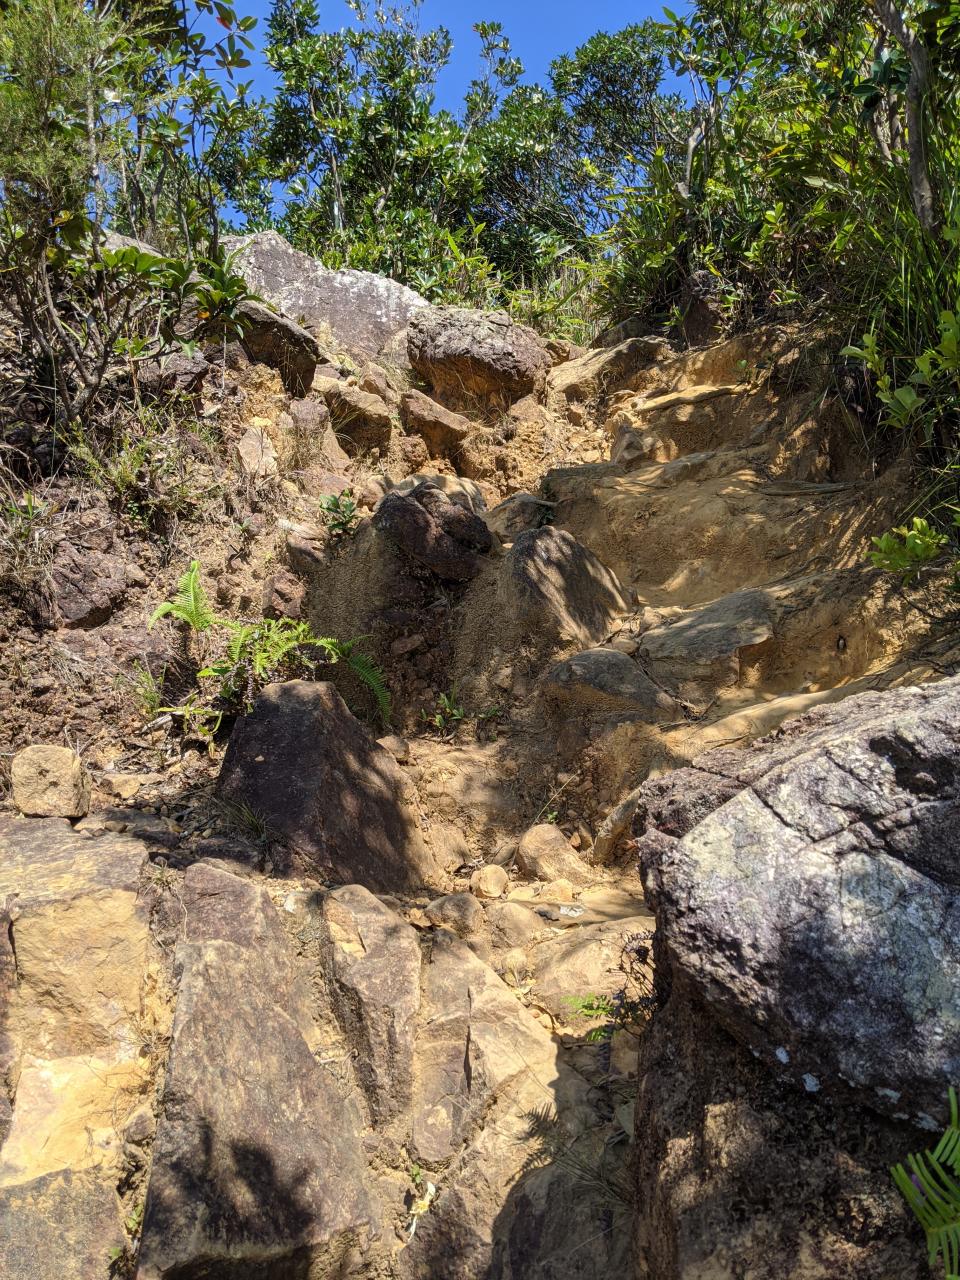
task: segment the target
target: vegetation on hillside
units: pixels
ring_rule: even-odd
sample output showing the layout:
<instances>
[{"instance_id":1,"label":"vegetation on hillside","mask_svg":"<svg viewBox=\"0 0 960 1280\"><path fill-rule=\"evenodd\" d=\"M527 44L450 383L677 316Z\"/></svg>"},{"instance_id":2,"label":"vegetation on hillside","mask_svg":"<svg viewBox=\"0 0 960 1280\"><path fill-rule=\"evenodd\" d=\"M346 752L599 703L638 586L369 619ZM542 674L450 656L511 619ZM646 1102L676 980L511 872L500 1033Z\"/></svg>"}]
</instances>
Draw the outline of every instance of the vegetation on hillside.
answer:
<instances>
[{"instance_id":1,"label":"vegetation on hillside","mask_svg":"<svg viewBox=\"0 0 960 1280\"><path fill-rule=\"evenodd\" d=\"M543 330L581 339L633 316L650 328L677 334L686 288L697 277L732 328L759 319L813 318L835 335L856 375L846 379L866 436L879 452L913 447L926 468L917 512L949 511L957 501L956 429L960 398L956 319L960 287L957 92L960 69L960 11L953 0L698 0L682 11L598 35L552 64L545 84L530 85L501 25L478 20L478 70L457 112L437 106L436 84L452 52L449 32L421 25L421 0L390 4L345 0L341 30L325 30L316 0L276 0L264 29L227 2L25 0L0 14L0 294L17 359L4 397L14 410L47 419L65 441L75 426L103 415L142 362L165 350L228 333L245 289L222 258L222 229L274 227L323 261L390 273L433 299L502 307ZM257 55L275 72L275 93L259 96L248 73ZM156 247L150 254L102 236L106 228Z\"/></svg>"}]
</instances>

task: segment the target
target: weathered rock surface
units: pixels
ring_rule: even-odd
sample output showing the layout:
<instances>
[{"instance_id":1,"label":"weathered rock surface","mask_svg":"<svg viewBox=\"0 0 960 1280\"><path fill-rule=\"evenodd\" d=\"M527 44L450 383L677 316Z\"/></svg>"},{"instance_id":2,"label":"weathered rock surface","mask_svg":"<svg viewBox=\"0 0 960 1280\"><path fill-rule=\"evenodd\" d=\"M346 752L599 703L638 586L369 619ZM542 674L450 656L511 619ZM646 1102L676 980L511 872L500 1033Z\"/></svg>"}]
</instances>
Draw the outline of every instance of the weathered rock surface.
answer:
<instances>
[{"instance_id":1,"label":"weathered rock surface","mask_svg":"<svg viewBox=\"0 0 960 1280\"><path fill-rule=\"evenodd\" d=\"M672 975L698 992L718 1021L776 1071L812 1092L856 1090L863 1104L933 1126L943 1120L947 1088L960 1071L960 952L956 943L960 882L955 852L960 826L960 682L952 680L930 687L859 697L814 712L743 752L718 751L648 787L638 813L644 883L657 913L660 944Z\"/></svg>"},{"instance_id":2,"label":"weathered rock surface","mask_svg":"<svg viewBox=\"0 0 960 1280\"><path fill-rule=\"evenodd\" d=\"M476 514L484 513L486 505L481 488L473 481L464 477L439 474L416 474L406 478L392 486L391 492L406 496L423 483L438 489L456 504Z\"/></svg>"},{"instance_id":3,"label":"weathered rock surface","mask_svg":"<svg viewBox=\"0 0 960 1280\"><path fill-rule=\"evenodd\" d=\"M452 581L466 581L476 576L480 569L479 554L490 549L492 542L490 532L482 519L451 500L431 483L421 483L406 496L393 492L387 494L379 504L373 518L375 528L394 542L402 552L441 578Z\"/></svg>"},{"instance_id":4,"label":"weathered rock surface","mask_svg":"<svg viewBox=\"0 0 960 1280\"><path fill-rule=\"evenodd\" d=\"M283 839L292 851L314 869L341 882L356 882L383 892L442 885L443 875L424 846L412 798L394 759L371 739L331 684L297 681L267 686L258 698L253 711L237 723L230 740L218 783L220 794L230 800L246 804L264 820L270 832Z\"/></svg>"},{"instance_id":5,"label":"weathered rock surface","mask_svg":"<svg viewBox=\"0 0 960 1280\"><path fill-rule=\"evenodd\" d=\"M249 478L255 480L267 479L276 476L278 469L276 450L268 434L261 428L251 426L244 433L238 442L236 448L237 458L242 471Z\"/></svg>"},{"instance_id":6,"label":"weathered rock surface","mask_svg":"<svg viewBox=\"0 0 960 1280\"><path fill-rule=\"evenodd\" d=\"M304 396L309 390L317 368L324 354L316 338L287 315L280 314L259 302L251 300L242 303L237 310L243 324L242 345L250 359L276 369L290 395Z\"/></svg>"},{"instance_id":7,"label":"weathered rock surface","mask_svg":"<svg viewBox=\"0 0 960 1280\"><path fill-rule=\"evenodd\" d=\"M569 1001L599 996L613 998L623 990L631 1000L639 994L634 982L628 979L623 962L625 948L637 940L644 940L653 922L650 916L594 924L573 930L559 939L551 938L530 949L529 960L532 976L532 993L537 1003L548 1009L554 1016L578 1026Z\"/></svg>"},{"instance_id":8,"label":"weathered rock surface","mask_svg":"<svg viewBox=\"0 0 960 1280\"><path fill-rule=\"evenodd\" d=\"M523 532L536 529L548 522L552 509L552 504L531 494L524 492L517 492L506 499L491 510L485 517L488 528L505 542L512 542Z\"/></svg>"},{"instance_id":9,"label":"weathered rock surface","mask_svg":"<svg viewBox=\"0 0 960 1280\"><path fill-rule=\"evenodd\" d=\"M548 883L564 878L575 886L583 886L594 881L596 876L585 862L573 848L558 827L550 823L539 823L525 832L520 841L517 854L517 864L520 870L530 878Z\"/></svg>"},{"instance_id":10,"label":"weathered rock surface","mask_svg":"<svg viewBox=\"0 0 960 1280\"><path fill-rule=\"evenodd\" d=\"M328 981L336 1014L349 1044L357 1053L357 1074L375 1123L385 1125L409 1106L411 1100L416 1023L421 1001L420 978L421 954L416 932L363 887L351 884L326 896L323 903Z\"/></svg>"},{"instance_id":11,"label":"weathered rock surface","mask_svg":"<svg viewBox=\"0 0 960 1280\"><path fill-rule=\"evenodd\" d=\"M334 1274L377 1227L365 1185L358 1114L313 1056L317 1042L305 985L299 979L275 910L264 888L202 863L190 868L184 881L185 939L177 946L178 998L147 1197L138 1274L145 1280L164 1280L178 1276L228 1275Z\"/></svg>"},{"instance_id":12,"label":"weathered rock surface","mask_svg":"<svg viewBox=\"0 0 960 1280\"><path fill-rule=\"evenodd\" d=\"M419 391L411 390L404 395L400 407L401 419L408 431L419 434L425 442L430 457L449 457L456 452L473 431L473 427L468 419L446 408Z\"/></svg>"},{"instance_id":13,"label":"weathered rock surface","mask_svg":"<svg viewBox=\"0 0 960 1280\"><path fill-rule=\"evenodd\" d=\"M224 246L235 255L236 269L243 274L250 288L297 322L315 330L328 328L342 347L364 355L374 355L428 303L411 289L381 276L354 270L330 271L309 255L294 250L277 232L267 231L240 238L224 237Z\"/></svg>"},{"instance_id":14,"label":"weathered rock surface","mask_svg":"<svg viewBox=\"0 0 960 1280\"><path fill-rule=\"evenodd\" d=\"M411 319L408 330L408 352L412 367L432 388L437 397L452 405L464 404L473 399L512 403L536 389L552 362L539 337L532 330L514 323L506 314L451 307L437 307L419 312Z\"/></svg>"},{"instance_id":15,"label":"weathered rock surface","mask_svg":"<svg viewBox=\"0 0 960 1280\"><path fill-rule=\"evenodd\" d=\"M597 648L585 651L556 665L546 676L544 686L545 694L567 714L575 709L598 714L616 714L642 717L654 721L670 719L680 713L677 702L654 683L637 662L625 653L612 649Z\"/></svg>"},{"instance_id":16,"label":"weathered rock surface","mask_svg":"<svg viewBox=\"0 0 960 1280\"><path fill-rule=\"evenodd\" d=\"M41 1280L100 1280L108 1273L110 1249L124 1244L117 1188L123 1163L121 1135L125 1118L150 1095L154 1066L140 1047L161 1026L147 905L140 895L140 879L147 860L146 848L138 841L106 834L93 839L76 833L63 820L0 820L0 1085L0 1275L37 1277Z\"/></svg>"},{"instance_id":17,"label":"weathered rock surface","mask_svg":"<svg viewBox=\"0 0 960 1280\"><path fill-rule=\"evenodd\" d=\"M550 630L585 644L595 644L607 635L613 622L629 609L629 601L617 578L592 552L564 530L547 527L518 535L505 562L500 585L501 600L521 626L535 634Z\"/></svg>"},{"instance_id":18,"label":"weathered rock surface","mask_svg":"<svg viewBox=\"0 0 960 1280\"><path fill-rule=\"evenodd\" d=\"M23 749L14 756L11 765L11 786L13 802L20 812L29 816L74 818L86 815L90 802L90 779L79 756L70 748L44 744L36 744Z\"/></svg>"},{"instance_id":19,"label":"weathered rock surface","mask_svg":"<svg viewBox=\"0 0 960 1280\"><path fill-rule=\"evenodd\" d=\"M350 384L332 378L318 377L314 383L314 390L324 398L338 436L351 444L355 452L363 452L374 448L383 449L389 444L395 412L390 405L379 397Z\"/></svg>"},{"instance_id":20,"label":"weathered rock surface","mask_svg":"<svg viewBox=\"0 0 960 1280\"><path fill-rule=\"evenodd\" d=\"M548 395L553 402L563 405L571 403L589 404L600 399L609 392L641 384L647 371L668 360L672 353L669 343L658 337L632 337L612 347L591 350L579 358L562 364L553 369L548 378Z\"/></svg>"}]
</instances>

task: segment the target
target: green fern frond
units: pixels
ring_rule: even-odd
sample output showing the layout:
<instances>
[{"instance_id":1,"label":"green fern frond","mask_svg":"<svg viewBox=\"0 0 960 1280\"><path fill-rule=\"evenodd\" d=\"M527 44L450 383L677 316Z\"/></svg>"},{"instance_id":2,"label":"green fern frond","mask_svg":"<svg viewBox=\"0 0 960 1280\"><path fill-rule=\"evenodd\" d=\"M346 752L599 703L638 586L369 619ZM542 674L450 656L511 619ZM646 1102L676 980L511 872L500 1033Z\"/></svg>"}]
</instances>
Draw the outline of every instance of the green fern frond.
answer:
<instances>
[{"instance_id":1,"label":"green fern frond","mask_svg":"<svg viewBox=\"0 0 960 1280\"><path fill-rule=\"evenodd\" d=\"M908 1155L905 1163L898 1164L891 1171L894 1182L925 1231L930 1263L934 1264L942 1256L946 1280L955 1280L960 1270L960 1184L950 1174L960 1172L960 1133L957 1096L955 1090L950 1088L951 1122L934 1151Z\"/></svg>"},{"instance_id":2,"label":"green fern frond","mask_svg":"<svg viewBox=\"0 0 960 1280\"><path fill-rule=\"evenodd\" d=\"M158 620L166 616L171 616L178 621L185 623L193 630L198 632L207 630L217 621L200 579L200 566L198 561L193 560L187 572L183 574L179 581L176 593L172 600L162 603L154 612L147 627L152 628Z\"/></svg>"},{"instance_id":3,"label":"green fern frond","mask_svg":"<svg viewBox=\"0 0 960 1280\"><path fill-rule=\"evenodd\" d=\"M345 654L345 660L352 671L371 691L375 699L380 717L385 725L389 725L392 712L391 699L383 671L373 660L361 653L350 653Z\"/></svg>"}]
</instances>

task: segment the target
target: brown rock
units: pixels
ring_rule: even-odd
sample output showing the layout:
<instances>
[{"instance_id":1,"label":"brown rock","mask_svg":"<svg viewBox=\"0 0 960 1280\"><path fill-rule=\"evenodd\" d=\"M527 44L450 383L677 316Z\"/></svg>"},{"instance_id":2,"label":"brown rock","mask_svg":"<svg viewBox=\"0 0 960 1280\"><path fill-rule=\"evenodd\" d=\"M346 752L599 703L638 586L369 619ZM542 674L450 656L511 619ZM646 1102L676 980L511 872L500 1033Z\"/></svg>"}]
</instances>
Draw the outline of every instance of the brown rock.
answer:
<instances>
[{"instance_id":1,"label":"brown rock","mask_svg":"<svg viewBox=\"0 0 960 1280\"><path fill-rule=\"evenodd\" d=\"M576 887L583 887L595 881L597 877L572 847L560 830L553 824L543 823L530 828L521 838L517 853L517 866L523 874L531 878L546 882L564 879Z\"/></svg>"},{"instance_id":2,"label":"brown rock","mask_svg":"<svg viewBox=\"0 0 960 1280\"><path fill-rule=\"evenodd\" d=\"M383 450L389 445L395 413L390 405L379 397L342 381L317 377L314 382L314 390L324 397L339 439L351 446L354 453L360 453L375 448Z\"/></svg>"},{"instance_id":3,"label":"brown rock","mask_svg":"<svg viewBox=\"0 0 960 1280\"><path fill-rule=\"evenodd\" d=\"M409 1106L412 1095L416 1022L420 1004L420 946L415 930L360 885L350 885L326 895L323 906L327 961L325 969L335 1011L348 1043L357 1055L357 1074L374 1122L383 1126Z\"/></svg>"},{"instance_id":4,"label":"brown rock","mask_svg":"<svg viewBox=\"0 0 960 1280\"><path fill-rule=\"evenodd\" d=\"M454 405L468 402L471 397L509 404L538 388L552 362L539 337L530 329L514 324L506 314L449 307L435 308L415 313L408 326L408 354L414 370L424 378L441 400Z\"/></svg>"},{"instance_id":5,"label":"brown rock","mask_svg":"<svg viewBox=\"0 0 960 1280\"><path fill-rule=\"evenodd\" d=\"M237 458L242 471L251 479L263 479L275 476L278 470L276 451L270 438L262 428L250 426L236 445Z\"/></svg>"},{"instance_id":6,"label":"brown rock","mask_svg":"<svg viewBox=\"0 0 960 1280\"><path fill-rule=\"evenodd\" d=\"M426 917L430 923L450 929L460 937L469 937L477 933L482 926L484 919L483 909L473 893L456 893L439 898L430 903L425 910Z\"/></svg>"},{"instance_id":7,"label":"brown rock","mask_svg":"<svg viewBox=\"0 0 960 1280\"><path fill-rule=\"evenodd\" d=\"M364 1183L365 1167L361 1153L361 1119L355 1107L313 1055L319 1044L310 1008L309 988L299 975L274 907L264 889L219 869L199 864L189 869L184 885L185 935L175 954L180 983L145 1209L138 1275L144 1280L196 1275L307 1274L321 1263L335 1265L376 1220Z\"/></svg>"},{"instance_id":8,"label":"brown rock","mask_svg":"<svg viewBox=\"0 0 960 1280\"><path fill-rule=\"evenodd\" d=\"M88 813L90 800L90 782L79 756L71 749L54 745L36 744L23 749L13 757L11 768L12 798L20 812L29 816L54 817L82 817Z\"/></svg>"},{"instance_id":9,"label":"brown rock","mask_svg":"<svg viewBox=\"0 0 960 1280\"><path fill-rule=\"evenodd\" d=\"M259 302L248 300L237 309L245 329L241 341L245 352L251 360L273 367L279 372L285 387L290 394L302 396L310 389L317 365L321 358L321 349L315 338L286 315L280 314Z\"/></svg>"},{"instance_id":10,"label":"brown rock","mask_svg":"<svg viewBox=\"0 0 960 1280\"><path fill-rule=\"evenodd\" d=\"M246 804L263 818L269 829L315 869L342 882L356 882L380 892L408 890L442 882L442 873L424 846L411 795L394 759L376 744L350 712L332 684L297 681L268 686L259 696L252 712L237 723L230 740L218 784L220 795Z\"/></svg>"},{"instance_id":11,"label":"brown rock","mask_svg":"<svg viewBox=\"0 0 960 1280\"><path fill-rule=\"evenodd\" d=\"M444 407L419 391L411 390L404 395L400 408L401 419L408 431L417 433L424 438L430 457L449 457L455 453L472 432L473 426L466 418Z\"/></svg>"},{"instance_id":12,"label":"brown rock","mask_svg":"<svg viewBox=\"0 0 960 1280\"><path fill-rule=\"evenodd\" d=\"M489 864L474 872L471 878L471 892L478 897L488 899L495 899L501 897L509 885L509 877L504 868L496 864Z\"/></svg>"},{"instance_id":13,"label":"brown rock","mask_svg":"<svg viewBox=\"0 0 960 1280\"><path fill-rule=\"evenodd\" d=\"M262 609L264 617L299 619L305 594L305 587L301 580L287 570L280 570L265 581L263 592Z\"/></svg>"},{"instance_id":14,"label":"brown rock","mask_svg":"<svg viewBox=\"0 0 960 1280\"><path fill-rule=\"evenodd\" d=\"M466 581L476 576L480 569L479 552L488 551L492 544L491 534L481 519L448 499L441 491L424 482L405 497L392 491L381 501L372 519L375 528L390 538L403 552L442 578L452 581Z\"/></svg>"}]
</instances>

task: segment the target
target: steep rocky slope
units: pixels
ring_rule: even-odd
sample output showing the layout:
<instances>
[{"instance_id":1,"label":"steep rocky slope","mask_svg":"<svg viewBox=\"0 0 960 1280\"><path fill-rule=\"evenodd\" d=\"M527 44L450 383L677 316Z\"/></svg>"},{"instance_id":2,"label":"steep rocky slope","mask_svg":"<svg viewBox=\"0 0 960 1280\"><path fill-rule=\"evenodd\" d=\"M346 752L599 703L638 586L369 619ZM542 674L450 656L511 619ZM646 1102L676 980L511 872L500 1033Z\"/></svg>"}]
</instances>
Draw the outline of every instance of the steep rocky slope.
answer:
<instances>
[{"instance_id":1,"label":"steep rocky slope","mask_svg":"<svg viewBox=\"0 0 960 1280\"><path fill-rule=\"evenodd\" d=\"M857 452L819 343L807 334L772 330L681 354L648 337L586 352L543 341L500 316L429 307L388 282L323 273L269 235L240 245L259 292L289 315L251 313L246 341L185 371L205 431L190 476L217 496L161 546L93 493L58 481L47 495L42 591L5 612L3 726L13 766L0 835L0 1275L63 1280L344 1277L559 1280L607 1277L922 1277L922 1250L886 1175L953 1077L952 848L956 759L954 684L938 683L956 664L944 581L911 594L863 562L869 534L889 524L903 498L899 471L878 475ZM395 713L388 729L350 674L268 687L229 738L204 747L160 706L187 694L190 670L175 626L146 622L193 556L221 611L304 617L324 636L359 637L387 671ZM359 499L360 525L336 536L317 499L350 491ZM146 716L130 696L147 671L165 687Z\"/></svg>"}]
</instances>

